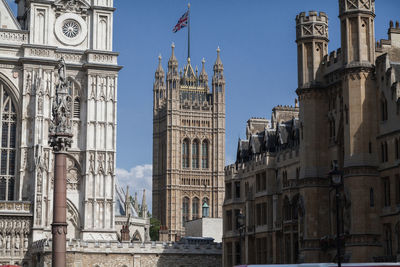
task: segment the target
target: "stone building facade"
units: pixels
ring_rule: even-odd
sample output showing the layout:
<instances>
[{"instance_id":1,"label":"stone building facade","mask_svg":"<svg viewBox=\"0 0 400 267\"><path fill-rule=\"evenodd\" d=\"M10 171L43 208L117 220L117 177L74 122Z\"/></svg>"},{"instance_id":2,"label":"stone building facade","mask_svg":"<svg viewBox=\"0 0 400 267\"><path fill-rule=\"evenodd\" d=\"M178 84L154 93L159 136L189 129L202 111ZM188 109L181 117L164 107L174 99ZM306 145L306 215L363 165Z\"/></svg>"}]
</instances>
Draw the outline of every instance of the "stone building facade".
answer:
<instances>
[{"instance_id":1,"label":"stone building facade","mask_svg":"<svg viewBox=\"0 0 400 267\"><path fill-rule=\"evenodd\" d=\"M0 264L18 264L31 267L31 243L40 240L48 240L51 236L54 157L48 142L49 126L57 76L56 64L63 57L67 66L66 75L70 84L73 138L73 142L67 158L67 215L68 227L67 240L118 240L118 223L121 219L126 223L125 213L117 214L115 206L116 181L115 172L117 87L118 73L121 68L117 62L118 53L113 52L113 17L114 9L112 0L15 0L18 9L16 18L11 11L6 0L0 0L0 126L2 134L0 172ZM136 217L130 221L140 232L149 226L148 220ZM144 240L146 235L143 231L139 236Z\"/></svg>"},{"instance_id":2,"label":"stone building facade","mask_svg":"<svg viewBox=\"0 0 400 267\"><path fill-rule=\"evenodd\" d=\"M282 162L278 152L251 153L242 164L240 157L236 164L226 167L226 190L236 182L240 182L241 197L229 201L228 192L224 204L224 220L230 216L235 223L234 213L242 211L246 218L242 251L246 262L292 263L297 262L332 262L338 257L335 246L336 226L336 206L334 190L330 183L329 173L332 169L333 162L337 162L339 170L343 173L343 185L340 189L339 209L340 231L344 246L341 257L345 261L356 262L393 261L400 258L400 152L399 142L400 122L400 24L391 22L388 31L389 38L376 43L374 34L375 0L339 0L339 16L341 31L341 48L328 54L328 16L322 12L300 13L296 18L296 30L298 57L298 87L296 91L299 97L299 130L300 134L297 160L289 148L286 160L291 167L287 169L278 167ZM230 227L224 229L224 260L227 266L233 265L240 254L239 230ZM266 198L259 211L250 207L257 202L261 193L257 192L257 179L261 179ZM258 225L250 220L260 216L266 238L262 237ZM251 180L255 180L256 185L251 188Z\"/></svg>"},{"instance_id":3,"label":"stone building facade","mask_svg":"<svg viewBox=\"0 0 400 267\"><path fill-rule=\"evenodd\" d=\"M182 70L178 71L178 62L174 53L174 45L172 45L172 54L168 62L168 68L166 76L161 64L161 56L155 75L153 91L154 95L153 116L153 200L152 204L153 216L161 221L160 240L174 241L185 235L185 222L194 219L204 217L221 218L224 193L225 134L225 80L219 47L217 51L217 58L213 68L212 91L210 91L207 74L205 70L205 62L203 58L200 74L197 69L192 68L190 57Z\"/></svg>"}]
</instances>

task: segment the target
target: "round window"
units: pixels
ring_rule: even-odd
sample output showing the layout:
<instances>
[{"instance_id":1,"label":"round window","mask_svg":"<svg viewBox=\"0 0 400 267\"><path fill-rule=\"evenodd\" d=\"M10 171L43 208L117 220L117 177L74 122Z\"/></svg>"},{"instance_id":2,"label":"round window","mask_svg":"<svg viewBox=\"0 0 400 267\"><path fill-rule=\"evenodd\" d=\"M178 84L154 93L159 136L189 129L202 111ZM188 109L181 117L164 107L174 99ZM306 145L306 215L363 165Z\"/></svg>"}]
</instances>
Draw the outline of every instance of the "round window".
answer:
<instances>
[{"instance_id":1,"label":"round window","mask_svg":"<svg viewBox=\"0 0 400 267\"><path fill-rule=\"evenodd\" d=\"M67 13L63 14L56 19L54 30L56 36L59 41L66 45L78 45L82 43L86 39L87 35L87 25L84 19L78 15L73 13Z\"/></svg>"},{"instance_id":2,"label":"round window","mask_svg":"<svg viewBox=\"0 0 400 267\"><path fill-rule=\"evenodd\" d=\"M80 30L80 26L76 21L72 20L66 20L63 25L62 27L62 31L64 35L70 38L73 38L77 36Z\"/></svg>"}]
</instances>

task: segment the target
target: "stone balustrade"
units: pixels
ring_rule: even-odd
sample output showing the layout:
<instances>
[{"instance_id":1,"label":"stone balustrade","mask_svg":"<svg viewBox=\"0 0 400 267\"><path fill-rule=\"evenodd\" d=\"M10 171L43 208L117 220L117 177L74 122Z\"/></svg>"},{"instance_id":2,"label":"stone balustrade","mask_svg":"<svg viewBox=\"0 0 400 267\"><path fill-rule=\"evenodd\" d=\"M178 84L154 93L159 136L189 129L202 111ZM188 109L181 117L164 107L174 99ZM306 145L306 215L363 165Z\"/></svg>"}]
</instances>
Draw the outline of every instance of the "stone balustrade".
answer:
<instances>
[{"instance_id":1,"label":"stone balustrade","mask_svg":"<svg viewBox=\"0 0 400 267\"><path fill-rule=\"evenodd\" d=\"M29 39L29 35L27 31L22 31L6 29L0 29L0 44L13 44L18 45L27 44Z\"/></svg>"}]
</instances>

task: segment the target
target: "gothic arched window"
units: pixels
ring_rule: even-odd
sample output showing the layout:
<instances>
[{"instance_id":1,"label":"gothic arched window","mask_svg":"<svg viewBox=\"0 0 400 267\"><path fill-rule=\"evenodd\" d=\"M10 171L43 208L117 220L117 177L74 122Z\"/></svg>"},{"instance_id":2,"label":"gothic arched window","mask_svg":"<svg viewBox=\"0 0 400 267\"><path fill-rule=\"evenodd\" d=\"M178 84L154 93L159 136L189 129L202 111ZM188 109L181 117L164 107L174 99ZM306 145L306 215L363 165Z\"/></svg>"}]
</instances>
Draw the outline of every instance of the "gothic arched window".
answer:
<instances>
[{"instance_id":1,"label":"gothic arched window","mask_svg":"<svg viewBox=\"0 0 400 267\"><path fill-rule=\"evenodd\" d=\"M198 140L194 140L192 144L192 168L194 169L198 169L199 167L199 142Z\"/></svg>"},{"instance_id":2,"label":"gothic arched window","mask_svg":"<svg viewBox=\"0 0 400 267\"><path fill-rule=\"evenodd\" d=\"M71 110L72 118L76 119L80 119L81 102L80 97L80 91L79 86L74 80L70 78L69 80L71 87L70 85L70 89L69 93L73 101L72 102Z\"/></svg>"},{"instance_id":3,"label":"gothic arched window","mask_svg":"<svg viewBox=\"0 0 400 267\"><path fill-rule=\"evenodd\" d=\"M189 199L188 197L184 197L182 203L182 223L183 225L188 221L189 217Z\"/></svg>"},{"instance_id":4,"label":"gothic arched window","mask_svg":"<svg viewBox=\"0 0 400 267\"><path fill-rule=\"evenodd\" d=\"M189 168L189 141L188 139L184 139L182 143L182 167L185 168Z\"/></svg>"},{"instance_id":5,"label":"gothic arched window","mask_svg":"<svg viewBox=\"0 0 400 267\"><path fill-rule=\"evenodd\" d=\"M199 200L196 196L192 201L192 219L196 219L199 218Z\"/></svg>"},{"instance_id":6,"label":"gothic arched window","mask_svg":"<svg viewBox=\"0 0 400 267\"><path fill-rule=\"evenodd\" d=\"M208 156L209 144L207 140L204 140L202 143L202 168L204 169L208 169Z\"/></svg>"},{"instance_id":7,"label":"gothic arched window","mask_svg":"<svg viewBox=\"0 0 400 267\"><path fill-rule=\"evenodd\" d=\"M1 125L1 149L0 172L0 200L13 200L14 196L16 160L16 130L17 116L15 106L11 98L5 89L5 85L1 85L0 96L0 107L1 115L0 113Z\"/></svg>"}]
</instances>

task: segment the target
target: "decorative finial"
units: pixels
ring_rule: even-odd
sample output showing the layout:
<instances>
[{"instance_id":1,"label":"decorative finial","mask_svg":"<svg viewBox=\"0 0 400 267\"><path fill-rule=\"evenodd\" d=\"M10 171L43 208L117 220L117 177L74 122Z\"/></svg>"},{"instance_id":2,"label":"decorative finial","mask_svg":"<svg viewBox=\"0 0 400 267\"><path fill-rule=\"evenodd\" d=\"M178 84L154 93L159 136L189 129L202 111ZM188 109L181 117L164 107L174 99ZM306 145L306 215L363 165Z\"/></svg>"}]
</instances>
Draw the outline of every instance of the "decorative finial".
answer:
<instances>
[{"instance_id":1,"label":"decorative finial","mask_svg":"<svg viewBox=\"0 0 400 267\"><path fill-rule=\"evenodd\" d=\"M391 19L389 24L391 25L389 25L391 29L392 27L393 29L393 25L394 25L392 20Z\"/></svg>"},{"instance_id":2,"label":"decorative finial","mask_svg":"<svg viewBox=\"0 0 400 267\"><path fill-rule=\"evenodd\" d=\"M396 21L396 25L395 23L397 29L400 27L399 22L400 21Z\"/></svg>"},{"instance_id":3,"label":"decorative finial","mask_svg":"<svg viewBox=\"0 0 400 267\"><path fill-rule=\"evenodd\" d=\"M159 61L160 63L162 58L161 54L160 53L158 57Z\"/></svg>"},{"instance_id":4,"label":"decorative finial","mask_svg":"<svg viewBox=\"0 0 400 267\"><path fill-rule=\"evenodd\" d=\"M174 42L172 42L171 47L173 50L175 47L175 46Z\"/></svg>"},{"instance_id":5,"label":"decorative finial","mask_svg":"<svg viewBox=\"0 0 400 267\"><path fill-rule=\"evenodd\" d=\"M189 65L191 61L189 56L187 60L187 61Z\"/></svg>"},{"instance_id":6,"label":"decorative finial","mask_svg":"<svg viewBox=\"0 0 400 267\"><path fill-rule=\"evenodd\" d=\"M202 61L203 67L205 63L205 58L203 56Z\"/></svg>"},{"instance_id":7,"label":"decorative finial","mask_svg":"<svg viewBox=\"0 0 400 267\"><path fill-rule=\"evenodd\" d=\"M221 52L220 51L220 47L218 45L217 49L217 53Z\"/></svg>"},{"instance_id":8,"label":"decorative finial","mask_svg":"<svg viewBox=\"0 0 400 267\"><path fill-rule=\"evenodd\" d=\"M190 10L190 3L188 3L188 7Z\"/></svg>"}]
</instances>

